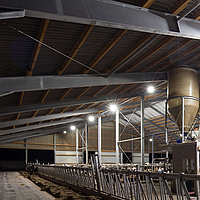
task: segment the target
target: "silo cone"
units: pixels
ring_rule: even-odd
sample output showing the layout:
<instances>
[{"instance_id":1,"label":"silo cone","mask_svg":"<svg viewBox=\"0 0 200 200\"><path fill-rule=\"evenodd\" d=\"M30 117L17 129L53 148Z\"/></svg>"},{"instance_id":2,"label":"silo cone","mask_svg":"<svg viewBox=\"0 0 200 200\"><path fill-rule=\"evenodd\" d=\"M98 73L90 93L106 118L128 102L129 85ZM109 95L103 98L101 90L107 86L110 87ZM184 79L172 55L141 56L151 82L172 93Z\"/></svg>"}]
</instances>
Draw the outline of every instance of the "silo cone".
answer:
<instances>
[{"instance_id":1,"label":"silo cone","mask_svg":"<svg viewBox=\"0 0 200 200\"><path fill-rule=\"evenodd\" d=\"M172 69L174 70L169 71L168 78L168 86L167 90L168 102L168 108L170 113L171 113L175 120L180 131L182 131L182 96L185 96L184 101L184 132L188 132L194 120L199 108L199 86L198 73L196 70L189 68L186 66L179 66L179 67ZM192 97L193 98L188 98L188 97Z\"/></svg>"}]
</instances>

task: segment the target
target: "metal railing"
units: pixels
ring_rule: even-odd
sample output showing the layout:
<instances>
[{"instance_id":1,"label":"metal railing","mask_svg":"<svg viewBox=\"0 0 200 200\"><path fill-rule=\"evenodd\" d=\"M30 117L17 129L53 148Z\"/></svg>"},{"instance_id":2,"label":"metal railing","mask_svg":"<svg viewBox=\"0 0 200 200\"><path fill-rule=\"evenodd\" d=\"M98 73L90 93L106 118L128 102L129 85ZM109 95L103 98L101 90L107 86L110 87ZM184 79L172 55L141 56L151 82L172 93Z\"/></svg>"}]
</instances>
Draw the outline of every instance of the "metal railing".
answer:
<instances>
[{"instance_id":1,"label":"metal railing","mask_svg":"<svg viewBox=\"0 0 200 200\"><path fill-rule=\"evenodd\" d=\"M94 190L100 193L104 193L108 194L125 199L138 200L166 200L170 199L179 200L185 200L195 199L199 200L199 187L200 175L186 174L166 173L162 173L142 172L129 170L107 169L98 169L98 167L87 168L79 167L60 166L38 165L34 165L34 167L37 167L39 173L52 178L87 189ZM188 182L194 192L193 191L193 198L187 188Z\"/></svg>"}]
</instances>

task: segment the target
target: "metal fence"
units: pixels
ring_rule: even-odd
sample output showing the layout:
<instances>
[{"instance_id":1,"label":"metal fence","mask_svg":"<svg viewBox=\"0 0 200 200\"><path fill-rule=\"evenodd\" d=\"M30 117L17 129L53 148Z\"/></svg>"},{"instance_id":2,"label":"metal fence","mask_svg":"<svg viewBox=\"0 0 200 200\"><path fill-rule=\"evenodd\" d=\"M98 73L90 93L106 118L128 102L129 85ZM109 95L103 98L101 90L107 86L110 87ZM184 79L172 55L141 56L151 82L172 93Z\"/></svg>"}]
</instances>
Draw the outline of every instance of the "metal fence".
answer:
<instances>
[{"instance_id":1,"label":"metal fence","mask_svg":"<svg viewBox=\"0 0 200 200\"><path fill-rule=\"evenodd\" d=\"M100 193L106 193L118 197L125 199L138 200L166 200L170 199L179 200L186 200L195 199L199 200L199 187L200 175L186 174L164 173L141 172L137 171L128 170L108 169L99 169L93 165L91 168L78 167L60 166L38 165L33 165L38 168L39 173L49 177L81 187L87 189L94 190ZM189 192L190 188L193 192Z\"/></svg>"}]
</instances>

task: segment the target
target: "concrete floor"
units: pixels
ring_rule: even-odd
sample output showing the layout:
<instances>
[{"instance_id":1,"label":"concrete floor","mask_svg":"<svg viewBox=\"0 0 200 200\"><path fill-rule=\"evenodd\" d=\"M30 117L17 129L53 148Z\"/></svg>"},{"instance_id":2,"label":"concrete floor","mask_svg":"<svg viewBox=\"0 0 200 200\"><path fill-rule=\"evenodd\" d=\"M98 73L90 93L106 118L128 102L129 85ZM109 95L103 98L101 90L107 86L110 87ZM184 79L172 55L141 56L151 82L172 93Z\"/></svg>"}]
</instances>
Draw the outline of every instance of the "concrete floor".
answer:
<instances>
[{"instance_id":1,"label":"concrete floor","mask_svg":"<svg viewBox=\"0 0 200 200\"><path fill-rule=\"evenodd\" d=\"M34 184L29 180L20 175L18 172L0 172L0 200L54 200L55 198L50 195L46 192L42 191L40 191L40 188Z\"/></svg>"}]
</instances>

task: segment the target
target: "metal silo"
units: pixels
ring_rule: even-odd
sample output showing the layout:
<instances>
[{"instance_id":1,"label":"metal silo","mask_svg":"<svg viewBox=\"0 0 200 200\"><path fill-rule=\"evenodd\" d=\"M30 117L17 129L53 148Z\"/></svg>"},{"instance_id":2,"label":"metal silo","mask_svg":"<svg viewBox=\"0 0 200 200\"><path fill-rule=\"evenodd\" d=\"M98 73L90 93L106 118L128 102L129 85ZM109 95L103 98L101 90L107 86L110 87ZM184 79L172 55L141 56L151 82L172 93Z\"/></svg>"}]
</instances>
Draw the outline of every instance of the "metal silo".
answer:
<instances>
[{"instance_id":1,"label":"metal silo","mask_svg":"<svg viewBox=\"0 0 200 200\"><path fill-rule=\"evenodd\" d=\"M168 90L167 88L168 106L169 112L171 113L175 120L179 128L183 135L183 139L182 139L184 142L184 132L188 132L194 120L199 108L199 83L198 76L199 76L197 71L186 66L179 66L169 71L168 78Z\"/></svg>"}]
</instances>

